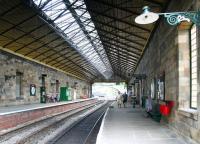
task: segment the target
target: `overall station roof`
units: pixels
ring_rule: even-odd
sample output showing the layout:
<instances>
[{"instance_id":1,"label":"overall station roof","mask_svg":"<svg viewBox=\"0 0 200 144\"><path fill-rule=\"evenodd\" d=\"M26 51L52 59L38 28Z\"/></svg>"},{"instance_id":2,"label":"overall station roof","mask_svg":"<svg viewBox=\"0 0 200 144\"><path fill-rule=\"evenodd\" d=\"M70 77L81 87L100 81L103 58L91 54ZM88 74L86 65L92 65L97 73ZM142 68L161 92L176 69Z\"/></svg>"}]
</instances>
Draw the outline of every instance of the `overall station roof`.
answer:
<instances>
[{"instance_id":1,"label":"overall station roof","mask_svg":"<svg viewBox=\"0 0 200 144\"><path fill-rule=\"evenodd\" d=\"M128 80L133 73L155 28L155 24L145 25L139 25L134 22L135 17L140 14L144 5L148 5L155 12L163 12L168 2L167 0L17 0L13 1L1 0L0 3L0 49L2 50L39 63L64 72L75 77L89 81L94 81L97 79L109 79L114 76L118 76L124 80Z\"/></svg>"}]
</instances>

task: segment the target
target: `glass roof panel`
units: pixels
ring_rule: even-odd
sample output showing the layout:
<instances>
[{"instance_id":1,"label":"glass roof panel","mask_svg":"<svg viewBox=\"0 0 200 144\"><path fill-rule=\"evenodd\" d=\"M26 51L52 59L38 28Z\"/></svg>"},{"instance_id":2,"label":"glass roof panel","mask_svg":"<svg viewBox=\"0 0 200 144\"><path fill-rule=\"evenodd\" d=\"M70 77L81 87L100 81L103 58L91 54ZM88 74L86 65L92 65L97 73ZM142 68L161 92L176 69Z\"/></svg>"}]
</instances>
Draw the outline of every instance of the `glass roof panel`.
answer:
<instances>
[{"instance_id":1,"label":"glass roof panel","mask_svg":"<svg viewBox=\"0 0 200 144\"><path fill-rule=\"evenodd\" d=\"M84 42L83 41L83 40L88 41L87 37L84 35L82 31L80 31L77 35L72 38L75 42L77 44Z\"/></svg>"},{"instance_id":2,"label":"glass roof panel","mask_svg":"<svg viewBox=\"0 0 200 144\"><path fill-rule=\"evenodd\" d=\"M47 10L47 9L49 10L52 9L50 10L57 9L57 6L58 8L60 4L63 4L63 1L61 0L52 0L46 5L45 6L43 9L43 10Z\"/></svg>"},{"instance_id":3,"label":"glass roof panel","mask_svg":"<svg viewBox=\"0 0 200 144\"><path fill-rule=\"evenodd\" d=\"M53 22L58 23L65 21L66 23L70 23L74 21L74 20L70 12L70 10L69 12L68 10L64 12L61 17L58 18Z\"/></svg>"},{"instance_id":4,"label":"glass roof panel","mask_svg":"<svg viewBox=\"0 0 200 144\"><path fill-rule=\"evenodd\" d=\"M86 11L86 6L83 0L79 0L77 1L73 0L69 0L69 3L66 3L62 0L50 0L42 9L45 14L52 20L54 20L54 24L56 25L56 28L60 29L65 34L72 44L76 50L78 50L87 60L91 62L102 75L107 78L113 73L112 69L102 44L99 38L98 34L92 21L91 22L91 17L88 11ZM48 0L33 0L34 3L39 7L47 1ZM72 10L75 6L78 7L80 6L82 8L77 8L72 11ZM69 4L71 6L72 3L73 5L69 10L68 8Z\"/></svg>"},{"instance_id":5,"label":"glass roof panel","mask_svg":"<svg viewBox=\"0 0 200 144\"><path fill-rule=\"evenodd\" d=\"M80 30L78 25L74 24L68 28L65 32L68 36L69 37L71 38L76 34L80 33Z\"/></svg>"},{"instance_id":6,"label":"glass roof panel","mask_svg":"<svg viewBox=\"0 0 200 144\"><path fill-rule=\"evenodd\" d=\"M70 23L74 21L75 21L75 20L72 15L69 11L67 11L62 15L64 16L60 17L53 22L58 23L59 23L63 21L67 22L65 23Z\"/></svg>"},{"instance_id":7,"label":"glass roof panel","mask_svg":"<svg viewBox=\"0 0 200 144\"><path fill-rule=\"evenodd\" d=\"M34 0L34 4L35 2L37 6L38 5L39 7L39 5L43 5L47 0Z\"/></svg>"},{"instance_id":8,"label":"glass roof panel","mask_svg":"<svg viewBox=\"0 0 200 144\"><path fill-rule=\"evenodd\" d=\"M87 18L83 16L82 17L81 15L80 20L85 23L87 22L87 23L92 21Z\"/></svg>"},{"instance_id":9,"label":"glass roof panel","mask_svg":"<svg viewBox=\"0 0 200 144\"><path fill-rule=\"evenodd\" d=\"M86 44L90 43L88 41L84 41L76 45L79 47L83 47L87 45Z\"/></svg>"},{"instance_id":10,"label":"glass roof panel","mask_svg":"<svg viewBox=\"0 0 200 144\"><path fill-rule=\"evenodd\" d=\"M91 34L90 32L90 36L94 38L98 38L97 33L92 32Z\"/></svg>"},{"instance_id":11,"label":"glass roof panel","mask_svg":"<svg viewBox=\"0 0 200 144\"><path fill-rule=\"evenodd\" d=\"M77 9L75 10L78 16L80 16L86 11L84 10Z\"/></svg>"},{"instance_id":12,"label":"glass roof panel","mask_svg":"<svg viewBox=\"0 0 200 144\"><path fill-rule=\"evenodd\" d=\"M93 23L89 23L89 27L90 26L94 28L95 28L95 27Z\"/></svg>"},{"instance_id":13,"label":"glass roof panel","mask_svg":"<svg viewBox=\"0 0 200 144\"><path fill-rule=\"evenodd\" d=\"M89 26L85 26L85 27L88 32L93 30L95 29Z\"/></svg>"}]
</instances>

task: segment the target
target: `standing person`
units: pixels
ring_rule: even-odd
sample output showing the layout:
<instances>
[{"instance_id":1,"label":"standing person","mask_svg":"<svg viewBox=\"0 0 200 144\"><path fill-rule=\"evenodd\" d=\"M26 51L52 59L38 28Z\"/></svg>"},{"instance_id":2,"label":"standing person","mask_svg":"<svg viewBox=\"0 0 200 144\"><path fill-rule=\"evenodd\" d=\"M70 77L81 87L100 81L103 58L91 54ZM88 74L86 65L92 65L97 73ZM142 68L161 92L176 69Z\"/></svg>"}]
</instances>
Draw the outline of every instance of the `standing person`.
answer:
<instances>
[{"instance_id":1,"label":"standing person","mask_svg":"<svg viewBox=\"0 0 200 144\"><path fill-rule=\"evenodd\" d=\"M118 90L118 94L116 98L118 106L118 108L121 108L121 103L122 105L123 98L120 92Z\"/></svg>"},{"instance_id":2,"label":"standing person","mask_svg":"<svg viewBox=\"0 0 200 144\"><path fill-rule=\"evenodd\" d=\"M152 109L152 100L150 94L146 100L146 107L145 105L146 109L146 111L150 116L150 112Z\"/></svg>"},{"instance_id":3,"label":"standing person","mask_svg":"<svg viewBox=\"0 0 200 144\"><path fill-rule=\"evenodd\" d=\"M127 97L127 102L130 102L131 101L132 91L130 89L127 94L128 98Z\"/></svg>"},{"instance_id":4,"label":"standing person","mask_svg":"<svg viewBox=\"0 0 200 144\"><path fill-rule=\"evenodd\" d=\"M127 97L126 91L123 95L123 101L124 109L126 107L127 99L128 95Z\"/></svg>"}]
</instances>

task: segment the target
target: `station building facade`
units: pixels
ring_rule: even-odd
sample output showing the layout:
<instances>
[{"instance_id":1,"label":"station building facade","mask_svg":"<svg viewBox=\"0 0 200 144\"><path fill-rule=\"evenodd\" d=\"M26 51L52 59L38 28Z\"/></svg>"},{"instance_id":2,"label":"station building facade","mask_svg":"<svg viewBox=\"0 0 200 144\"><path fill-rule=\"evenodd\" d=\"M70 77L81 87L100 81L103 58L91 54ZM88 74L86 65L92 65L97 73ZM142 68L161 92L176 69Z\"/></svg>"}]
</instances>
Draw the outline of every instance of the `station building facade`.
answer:
<instances>
[{"instance_id":1,"label":"station building facade","mask_svg":"<svg viewBox=\"0 0 200 144\"><path fill-rule=\"evenodd\" d=\"M1 64L0 73L0 106L4 106L15 105L25 104L40 103L41 101L41 87L45 87L45 95L48 97L56 97L54 96L60 97L60 93L61 87L65 87L69 90L68 95L72 98L69 100L73 100L77 99L90 97L90 92L91 86L87 81L81 80L75 77L68 75L67 74L50 68L18 57L1 51L0 56L0 66Z\"/></svg>"}]
</instances>

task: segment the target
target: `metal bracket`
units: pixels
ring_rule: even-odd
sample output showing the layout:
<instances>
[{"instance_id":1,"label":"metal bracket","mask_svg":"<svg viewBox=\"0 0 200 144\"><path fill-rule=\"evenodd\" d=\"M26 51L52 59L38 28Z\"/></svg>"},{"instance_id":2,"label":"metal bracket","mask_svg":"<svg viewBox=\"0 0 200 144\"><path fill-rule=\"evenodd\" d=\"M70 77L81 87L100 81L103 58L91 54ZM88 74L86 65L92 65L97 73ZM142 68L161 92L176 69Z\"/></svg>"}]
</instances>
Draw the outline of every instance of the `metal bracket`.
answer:
<instances>
[{"instance_id":1,"label":"metal bracket","mask_svg":"<svg viewBox=\"0 0 200 144\"><path fill-rule=\"evenodd\" d=\"M164 13L159 15L164 15L164 16L167 20L168 24L172 25L176 25L183 21L193 22L195 24L200 26L200 11L196 11L198 12L182 12L168 13Z\"/></svg>"}]
</instances>

